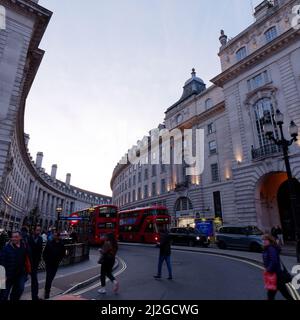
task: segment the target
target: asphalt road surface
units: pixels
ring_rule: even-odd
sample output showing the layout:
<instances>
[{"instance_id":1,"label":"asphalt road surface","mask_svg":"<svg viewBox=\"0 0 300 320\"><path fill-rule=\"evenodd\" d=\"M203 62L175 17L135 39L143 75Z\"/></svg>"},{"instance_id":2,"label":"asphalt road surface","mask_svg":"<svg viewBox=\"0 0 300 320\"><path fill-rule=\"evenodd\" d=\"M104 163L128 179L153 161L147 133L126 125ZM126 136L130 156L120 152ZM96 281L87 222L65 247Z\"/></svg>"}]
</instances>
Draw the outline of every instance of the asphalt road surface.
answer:
<instances>
[{"instance_id":1,"label":"asphalt road surface","mask_svg":"<svg viewBox=\"0 0 300 320\"><path fill-rule=\"evenodd\" d=\"M102 300L265 300L266 296L263 284L261 268L252 263L246 262L240 260L206 254L192 252L172 251L173 280L167 280L167 269L165 264L163 267L163 276L161 280L156 280L152 277L157 273L157 264L159 249L152 247L135 247L121 245L118 253L119 261L119 268L114 271L120 284L120 290L118 294L112 293L112 284L107 281L107 294L101 295L97 291L100 287L100 283L96 283L80 290L74 293L87 299ZM283 299L279 293L276 299Z\"/></svg>"}]
</instances>

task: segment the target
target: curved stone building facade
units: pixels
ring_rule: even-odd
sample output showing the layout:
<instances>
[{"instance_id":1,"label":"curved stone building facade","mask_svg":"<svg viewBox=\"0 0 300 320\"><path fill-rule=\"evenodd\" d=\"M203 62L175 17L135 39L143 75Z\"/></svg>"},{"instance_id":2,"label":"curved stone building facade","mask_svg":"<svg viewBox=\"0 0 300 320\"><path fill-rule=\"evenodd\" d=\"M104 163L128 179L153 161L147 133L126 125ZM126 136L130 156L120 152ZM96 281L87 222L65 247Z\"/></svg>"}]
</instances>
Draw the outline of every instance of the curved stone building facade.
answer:
<instances>
[{"instance_id":1,"label":"curved stone building facade","mask_svg":"<svg viewBox=\"0 0 300 320\"><path fill-rule=\"evenodd\" d=\"M42 167L43 154L39 152L35 161L33 161L28 151L29 136L24 133L24 113L27 97L45 52L38 47L40 42L50 20L52 13L38 4L38 0L0 0L1 13L0 18L0 139L0 228L18 228L27 221L34 218L38 220L44 228L55 224L56 218L56 208L62 206L62 216L74 211L94 205L111 203L111 197L91 192L70 185L71 174L67 175L65 183L56 179L57 166L53 165L51 175L47 174Z\"/></svg>"},{"instance_id":2,"label":"curved stone building facade","mask_svg":"<svg viewBox=\"0 0 300 320\"><path fill-rule=\"evenodd\" d=\"M196 219L210 219L227 224L250 224L259 226L262 230L269 230L276 225L282 225L286 239L294 239L294 224L290 209L286 171L281 150L267 139L263 125L266 114L271 119L275 137L280 137L278 126L274 122L274 116L277 108L283 113L285 118L284 133L286 138L291 138L288 129L291 119L300 127L300 28L295 27L294 9L298 2L293 0L275 0L273 4L269 1L264 1L255 8L255 22L230 41L223 30L220 37L221 47L219 53L222 72L210 81L214 84L207 88L201 79L197 78L193 70L192 77L186 82L181 99L166 111L164 122L159 128L174 129L204 129L204 170L202 174L187 177L182 173L185 166L156 164L123 164L128 154L119 163L112 174L111 185L113 193L113 202L124 209L154 204L163 204L167 206L173 218L173 225L192 225ZM297 197L297 211L300 212L300 145L298 141L290 147L290 159ZM153 152L146 156L153 161ZM155 153L154 158L160 157L160 152Z\"/></svg>"}]
</instances>

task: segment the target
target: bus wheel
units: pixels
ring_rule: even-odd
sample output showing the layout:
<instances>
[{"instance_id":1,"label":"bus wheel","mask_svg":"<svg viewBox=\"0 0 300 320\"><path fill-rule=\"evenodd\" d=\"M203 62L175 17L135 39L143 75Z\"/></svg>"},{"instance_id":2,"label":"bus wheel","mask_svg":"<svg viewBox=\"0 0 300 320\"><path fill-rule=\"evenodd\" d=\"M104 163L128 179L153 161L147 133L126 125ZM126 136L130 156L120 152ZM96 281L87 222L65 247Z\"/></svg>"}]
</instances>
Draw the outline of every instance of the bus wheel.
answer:
<instances>
[{"instance_id":1,"label":"bus wheel","mask_svg":"<svg viewBox=\"0 0 300 320\"><path fill-rule=\"evenodd\" d=\"M145 243L145 239L143 235L141 238L141 243Z\"/></svg>"}]
</instances>

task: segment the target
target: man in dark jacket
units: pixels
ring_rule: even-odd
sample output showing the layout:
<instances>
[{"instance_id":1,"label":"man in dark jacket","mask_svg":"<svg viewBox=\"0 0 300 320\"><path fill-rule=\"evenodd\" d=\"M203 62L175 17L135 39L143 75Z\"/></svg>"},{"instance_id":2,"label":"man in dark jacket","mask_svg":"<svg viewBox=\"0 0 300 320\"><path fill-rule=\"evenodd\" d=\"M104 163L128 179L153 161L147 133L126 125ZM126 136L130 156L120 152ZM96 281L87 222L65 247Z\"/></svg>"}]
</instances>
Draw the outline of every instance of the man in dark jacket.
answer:
<instances>
[{"instance_id":1,"label":"man in dark jacket","mask_svg":"<svg viewBox=\"0 0 300 320\"><path fill-rule=\"evenodd\" d=\"M27 276L26 271L25 263L28 252L21 241L21 234L18 232L12 232L12 237L10 242L3 249L0 254L0 265L4 266L6 273L6 289L1 291L0 300L6 301L10 298L11 301L15 301L20 300L21 296L24 292L25 280Z\"/></svg>"},{"instance_id":2,"label":"man in dark jacket","mask_svg":"<svg viewBox=\"0 0 300 320\"><path fill-rule=\"evenodd\" d=\"M65 254L65 250L64 245L61 239L60 238L60 233L56 230L53 235L53 239L52 241L48 241L44 250L43 255L44 260L46 265L46 272L45 295L45 299L49 299L50 295L51 286L57 272L59 265L63 258Z\"/></svg>"},{"instance_id":3,"label":"man in dark jacket","mask_svg":"<svg viewBox=\"0 0 300 320\"><path fill-rule=\"evenodd\" d=\"M43 247L43 240L41 236L41 228L40 226L36 226L33 233L29 238L28 242L31 254L31 286L32 300L39 300L38 292L39 290L39 286L37 274L38 274L38 269L41 259Z\"/></svg>"},{"instance_id":4,"label":"man in dark jacket","mask_svg":"<svg viewBox=\"0 0 300 320\"><path fill-rule=\"evenodd\" d=\"M173 276L172 275L172 270L170 258L171 256L171 243L169 233L166 231L160 233L160 245L159 243L160 252L158 266L158 271L156 276L154 276L155 279L159 279L161 278L163 261L165 261L167 265L169 275L168 279L172 281Z\"/></svg>"}]
</instances>

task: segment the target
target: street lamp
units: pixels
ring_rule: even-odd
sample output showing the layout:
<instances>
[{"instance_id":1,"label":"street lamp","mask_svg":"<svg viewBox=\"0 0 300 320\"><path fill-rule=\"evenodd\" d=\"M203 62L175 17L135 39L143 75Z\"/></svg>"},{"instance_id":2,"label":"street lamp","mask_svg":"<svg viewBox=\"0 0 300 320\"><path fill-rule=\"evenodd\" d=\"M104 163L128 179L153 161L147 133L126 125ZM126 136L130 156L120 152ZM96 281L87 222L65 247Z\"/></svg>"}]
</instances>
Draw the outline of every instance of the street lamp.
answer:
<instances>
[{"instance_id":1,"label":"street lamp","mask_svg":"<svg viewBox=\"0 0 300 320\"><path fill-rule=\"evenodd\" d=\"M298 128L294 121L291 121L289 128L289 132L291 139L287 140L284 135L283 130L284 119L284 115L277 109L275 114L274 119L280 131L280 138L274 138L274 128L271 122L270 115L267 117L265 117L264 131L269 140L273 142L282 149L288 178L288 183L290 203L293 218L295 225L295 231L297 246L297 260L300 264L300 228L298 219L297 204L296 199L297 197L294 184L289 158L289 148L293 143L297 141L298 133Z\"/></svg>"},{"instance_id":2,"label":"street lamp","mask_svg":"<svg viewBox=\"0 0 300 320\"><path fill-rule=\"evenodd\" d=\"M57 216L56 227L57 232L59 228L59 226L60 217L62 210L63 210L61 206L58 206L56 209Z\"/></svg>"}]
</instances>

